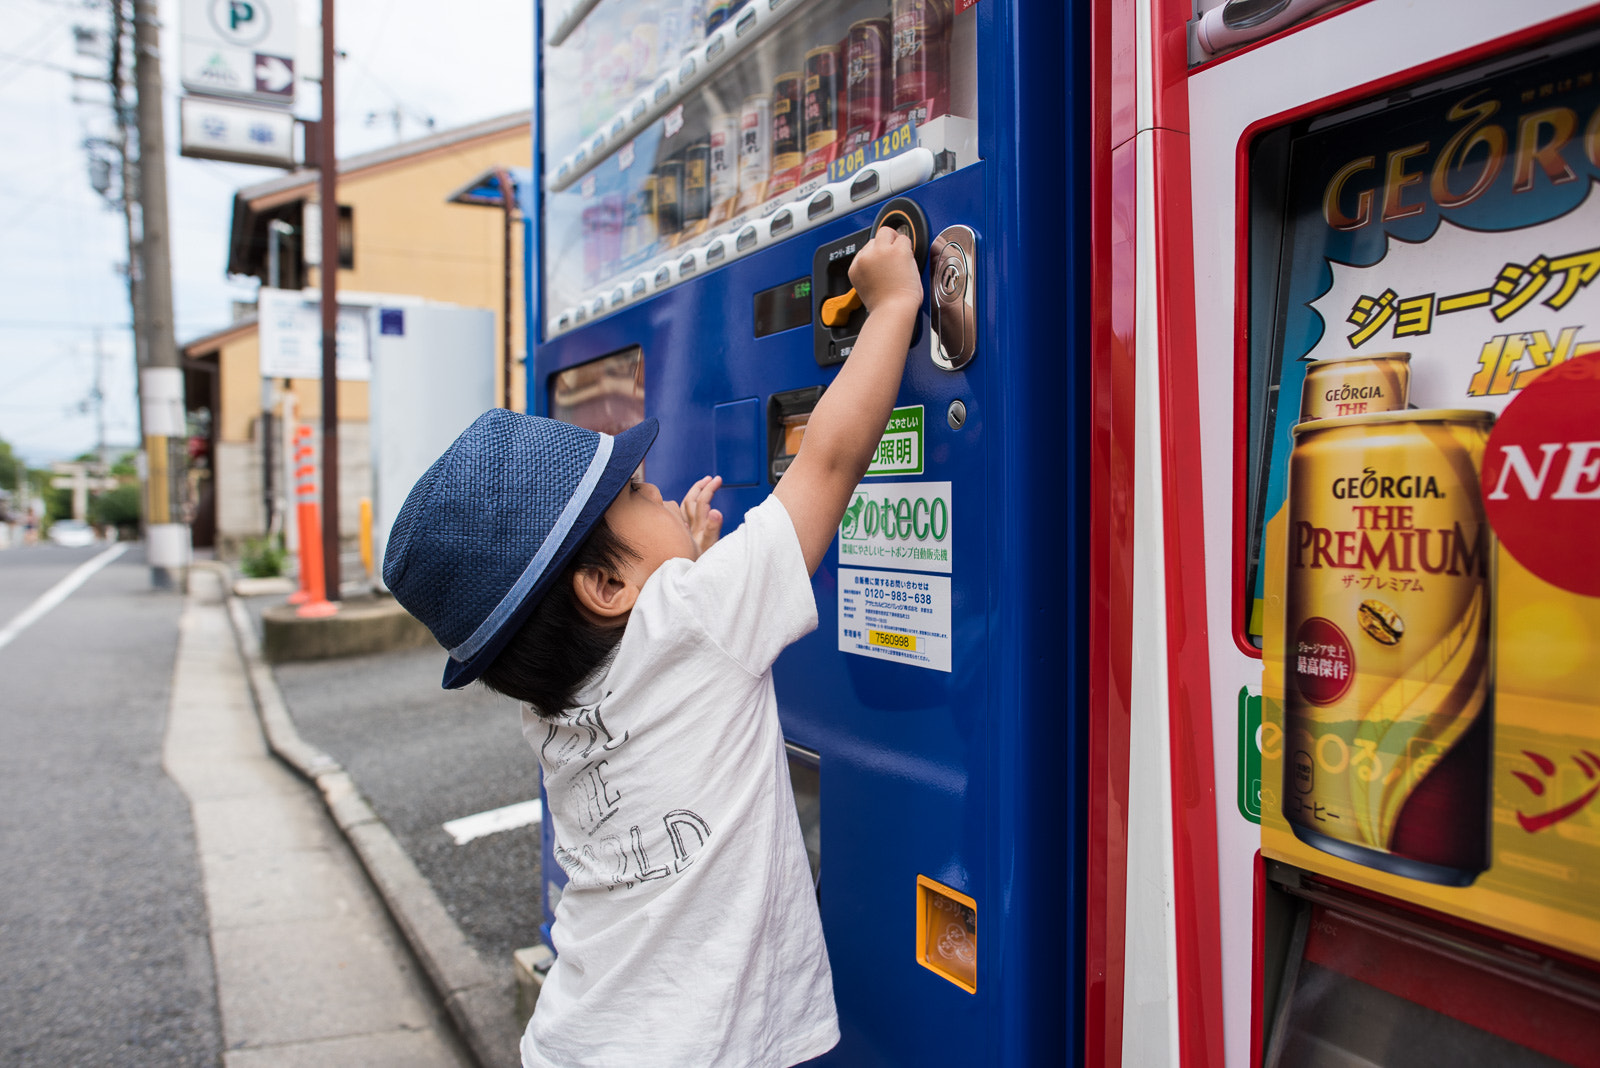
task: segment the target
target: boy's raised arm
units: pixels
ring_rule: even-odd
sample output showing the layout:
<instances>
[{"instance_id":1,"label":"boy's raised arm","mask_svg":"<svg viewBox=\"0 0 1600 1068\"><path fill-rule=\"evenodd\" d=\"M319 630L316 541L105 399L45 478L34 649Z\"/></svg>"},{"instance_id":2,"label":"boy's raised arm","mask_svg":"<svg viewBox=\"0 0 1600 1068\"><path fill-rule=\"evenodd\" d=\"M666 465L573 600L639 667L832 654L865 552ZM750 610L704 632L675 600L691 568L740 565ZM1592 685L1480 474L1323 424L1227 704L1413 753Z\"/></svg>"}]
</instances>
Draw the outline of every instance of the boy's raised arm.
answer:
<instances>
[{"instance_id":1,"label":"boy's raised arm","mask_svg":"<svg viewBox=\"0 0 1600 1068\"><path fill-rule=\"evenodd\" d=\"M831 543L850 496L866 472L893 408L923 293L920 273L914 257L911 239L889 227L882 227L855 257L848 274L869 313L852 353L808 420L801 448L774 491L794 522L809 573L816 570Z\"/></svg>"}]
</instances>

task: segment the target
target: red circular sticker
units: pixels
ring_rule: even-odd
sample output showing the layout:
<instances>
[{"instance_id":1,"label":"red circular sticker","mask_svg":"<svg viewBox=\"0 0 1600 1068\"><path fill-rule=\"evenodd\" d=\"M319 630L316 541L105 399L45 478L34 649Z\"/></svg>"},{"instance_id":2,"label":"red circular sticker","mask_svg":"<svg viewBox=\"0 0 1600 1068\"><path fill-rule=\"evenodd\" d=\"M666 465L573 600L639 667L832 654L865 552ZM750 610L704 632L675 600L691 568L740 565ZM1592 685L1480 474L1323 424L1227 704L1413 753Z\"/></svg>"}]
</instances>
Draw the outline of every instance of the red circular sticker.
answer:
<instances>
[{"instance_id":1,"label":"red circular sticker","mask_svg":"<svg viewBox=\"0 0 1600 1068\"><path fill-rule=\"evenodd\" d=\"M1561 363L1541 374L1510 403L1498 419L1488 439L1481 480L1487 516L1502 544L1519 563L1543 580L1571 592L1600 598L1600 551L1596 551L1600 528L1600 352Z\"/></svg>"},{"instance_id":2,"label":"red circular sticker","mask_svg":"<svg viewBox=\"0 0 1600 1068\"><path fill-rule=\"evenodd\" d=\"M1288 668L1294 674L1297 687L1306 700L1317 705L1326 705L1336 702L1347 692L1355 677L1355 658L1349 642L1342 630L1329 619L1313 616L1302 622L1287 653Z\"/></svg>"}]
</instances>

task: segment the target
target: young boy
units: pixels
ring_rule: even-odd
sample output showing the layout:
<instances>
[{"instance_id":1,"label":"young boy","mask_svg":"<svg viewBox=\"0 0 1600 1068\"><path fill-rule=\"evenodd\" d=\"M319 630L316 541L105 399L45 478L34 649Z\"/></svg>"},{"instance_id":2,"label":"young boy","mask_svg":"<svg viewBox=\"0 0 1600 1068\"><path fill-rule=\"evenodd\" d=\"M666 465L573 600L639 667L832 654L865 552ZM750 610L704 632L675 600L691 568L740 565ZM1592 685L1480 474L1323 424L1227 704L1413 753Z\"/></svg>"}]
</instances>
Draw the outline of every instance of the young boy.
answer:
<instances>
[{"instance_id":1,"label":"young boy","mask_svg":"<svg viewBox=\"0 0 1600 1068\"><path fill-rule=\"evenodd\" d=\"M587 1065L680 1068L790 1066L826 1053L840 1037L829 964L788 775L770 667L783 649L818 625L811 582L891 413L923 294L909 238L883 227L856 257L849 276L870 312L854 351L812 413L802 447L772 495L720 542L721 514L709 506L720 480L702 478L679 505L632 476L657 433L654 419L613 437L498 409L479 418L420 480L401 509L388 545L383 577L394 594L450 652L443 685L451 689L476 679L524 702L524 733L541 758L558 859L569 880L551 934L558 953L520 1046L526 1068Z\"/></svg>"}]
</instances>

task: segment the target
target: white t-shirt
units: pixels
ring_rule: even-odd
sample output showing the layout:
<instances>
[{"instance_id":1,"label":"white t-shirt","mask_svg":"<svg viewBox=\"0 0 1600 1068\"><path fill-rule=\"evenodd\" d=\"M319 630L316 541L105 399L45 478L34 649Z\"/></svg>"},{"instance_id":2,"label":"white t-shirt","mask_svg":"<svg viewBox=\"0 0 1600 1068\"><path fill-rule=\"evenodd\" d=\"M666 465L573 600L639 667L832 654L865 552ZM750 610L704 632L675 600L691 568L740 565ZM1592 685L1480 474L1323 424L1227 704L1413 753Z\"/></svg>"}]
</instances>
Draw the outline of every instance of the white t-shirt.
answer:
<instances>
[{"instance_id":1,"label":"white t-shirt","mask_svg":"<svg viewBox=\"0 0 1600 1068\"><path fill-rule=\"evenodd\" d=\"M524 733L541 757L558 860L569 878L551 929L557 955L520 1046L526 1067L700 1068L795 1065L828 1051L840 1038L829 963L793 798L770 669L781 650L817 626L815 602L797 535L782 502L771 496L698 560L669 560L646 581L609 668L579 695L580 706L553 720L524 711Z\"/></svg>"}]
</instances>

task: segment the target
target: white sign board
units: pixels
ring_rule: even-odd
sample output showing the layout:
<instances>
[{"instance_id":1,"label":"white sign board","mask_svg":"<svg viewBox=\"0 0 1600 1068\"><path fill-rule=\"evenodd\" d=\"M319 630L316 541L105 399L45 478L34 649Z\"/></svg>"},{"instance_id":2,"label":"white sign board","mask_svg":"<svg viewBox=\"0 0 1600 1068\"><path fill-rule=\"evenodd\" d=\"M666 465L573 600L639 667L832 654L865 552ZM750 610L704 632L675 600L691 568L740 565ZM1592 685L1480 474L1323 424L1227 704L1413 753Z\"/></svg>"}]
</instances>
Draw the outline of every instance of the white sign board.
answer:
<instances>
[{"instance_id":1,"label":"white sign board","mask_svg":"<svg viewBox=\"0 0 1600 1068\"><path fill-rule=\"evenodd\" d=\"M274 289L262 286L258 295L258 314L261 373L263 377L320 379L322 366L320 301L314 293ZM339 380L369 380L371 376L371 358L368 308L341 305L338 312L336 335L336 373Z\"/></svg>"},{"instance_id":2,"label":"white sign board","mask_svg":"<svg viewBox=\"0 0 1600 1068\"><path fill-rule=\"evenodd\" d=\"M295 82L295 56L299 33L293 0L183 0L181 11L181 76L184 89L194 93L232 97L286 108L293 105Z\"/></svg>"},{"instance_id":3,"label":"white sign board","mask_svg":"<svg viewBox=\"0 0 1600 1068\"><path fill-rule=\"evenodd\" d=\"M854 493L839 526L838 555L840 566L884 567L950 573L953 565L952 495L950 482L915 482L877 483L863 482Z\"/></svg>"},{"instance_id":4,"label":"white sign board","mask_svg":"<svg viewBox=\"0 0 1600 1068\"><path fill-rule=\"evenodd\" d=\"M946 672L951 671L951 579L946 576L845 568L838 571L838 608L837 647L841 652Z\"/></svg>"},{"instance_id":5,"label":"white sign board","mask_svg":"<svg viewBox=\"0 0 1600 1068\"><path fill-rule=\"evenodd\" d=\"M180 154L186 157L292 168L295 164L294 139L294 118L291 113L195 97L182 97L180 101Z\"/></svg>"}]
</instances>

